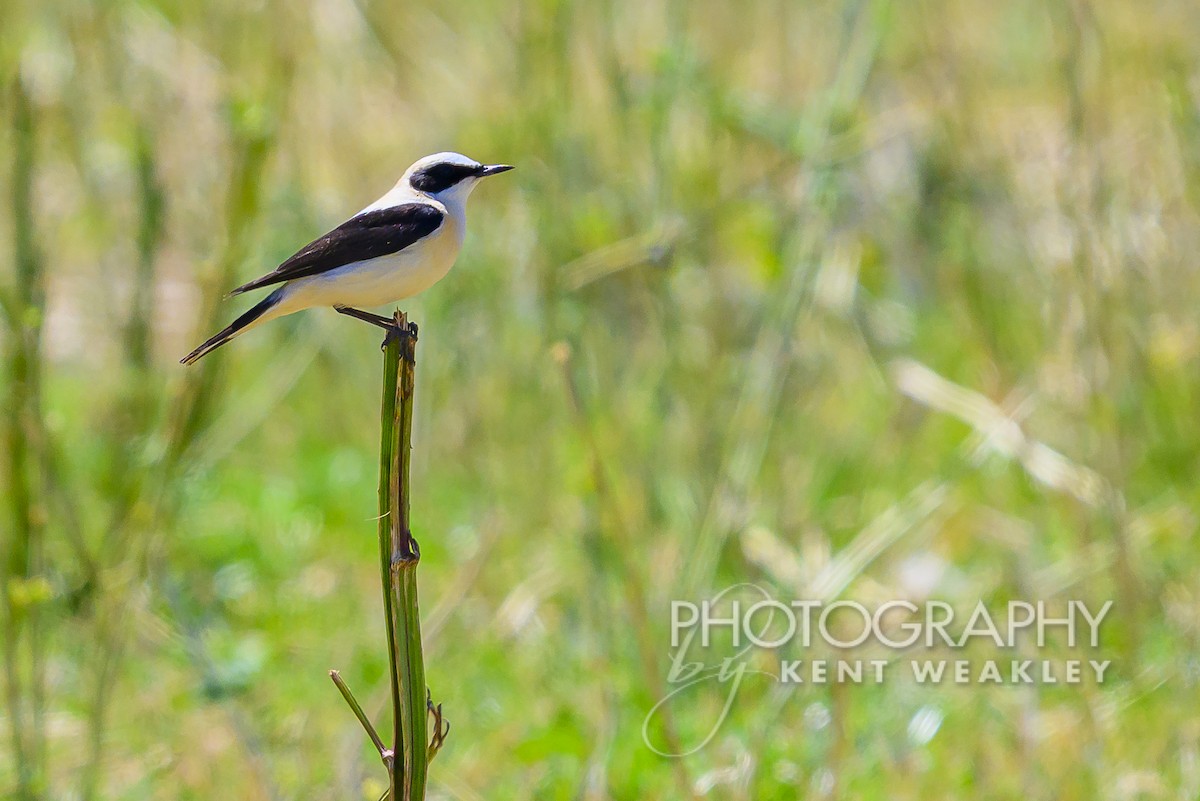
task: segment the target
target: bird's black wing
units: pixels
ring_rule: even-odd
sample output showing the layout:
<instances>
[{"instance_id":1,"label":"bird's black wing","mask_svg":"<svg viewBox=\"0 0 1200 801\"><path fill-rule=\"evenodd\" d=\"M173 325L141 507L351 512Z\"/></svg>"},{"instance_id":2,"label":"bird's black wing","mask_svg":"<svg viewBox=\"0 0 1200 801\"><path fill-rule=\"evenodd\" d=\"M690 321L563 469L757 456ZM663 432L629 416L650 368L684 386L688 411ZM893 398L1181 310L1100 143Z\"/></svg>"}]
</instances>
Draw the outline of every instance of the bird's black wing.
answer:
<instances>
[{"instance_id":1,"label":"bird's black wing","mask_svg":"<svg viewBox=\"0 0 1200 801\"><path fill-rule=\"evenodd\" d=\"M352 263L399 252L437 230L443 221L444 213L433 205L422 203L409 203L388 208L361 213L303 248L271 272L233 290L233 295L270 285L325 272Z\"/></svg>"}]
</instances>

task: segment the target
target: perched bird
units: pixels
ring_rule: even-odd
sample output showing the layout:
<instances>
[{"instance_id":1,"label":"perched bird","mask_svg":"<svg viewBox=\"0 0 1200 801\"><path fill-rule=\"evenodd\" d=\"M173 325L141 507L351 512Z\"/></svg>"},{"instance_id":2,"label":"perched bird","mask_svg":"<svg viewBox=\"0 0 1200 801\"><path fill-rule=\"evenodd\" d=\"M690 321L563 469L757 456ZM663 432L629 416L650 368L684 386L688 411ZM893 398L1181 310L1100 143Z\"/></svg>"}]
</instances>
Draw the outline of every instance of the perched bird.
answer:
<instances>
[{"instance_id":1,"label":"perched bird","mask_svg":"<svg viewBox=\"0 0 1200 801\"><path fill-rule=\"evenodd\" d=\"M278 284L282 285L180 361L189 365L244 332L269 320L310 307L331 306L339 312L384 325L388 320L355 308L388 304L421 293L447 274L459 253L465 234L465 203L479 179L511 170L510 165L484 165L458 153L445 152L425 157L412 165L390 191L336 228L304 247L272 271L231 291L231 295Z\"/></svg>"}]
</instances>

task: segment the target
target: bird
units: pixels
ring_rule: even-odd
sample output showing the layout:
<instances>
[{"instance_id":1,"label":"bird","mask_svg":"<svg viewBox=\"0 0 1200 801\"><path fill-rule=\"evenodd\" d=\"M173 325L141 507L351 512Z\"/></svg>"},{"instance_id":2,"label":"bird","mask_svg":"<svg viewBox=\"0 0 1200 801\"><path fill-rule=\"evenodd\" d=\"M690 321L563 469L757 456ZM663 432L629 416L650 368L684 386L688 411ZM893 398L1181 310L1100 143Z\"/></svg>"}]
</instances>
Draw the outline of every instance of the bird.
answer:
<instances>
[{"instance_id":1,"label":"bird","mask_svg":"<svg viewBox=\"0 0 1200 801\"><path fill-rule=\"evenodd\" d=\"M463 244L466 223L465 206L468 197L480 179L512 170L512 165L481 163L459 153L443 152L421 158L410 166L392 189L337 227L307 245L270 272L234 289L227 297L279 284L272 292L181 360L187 366L247 331L267 321L308 308L330 306L341 313L389 328L390 319L368 313L356 307L384 305L411 297L431 287L450 271Z\"/></svg>"}]
</instances>

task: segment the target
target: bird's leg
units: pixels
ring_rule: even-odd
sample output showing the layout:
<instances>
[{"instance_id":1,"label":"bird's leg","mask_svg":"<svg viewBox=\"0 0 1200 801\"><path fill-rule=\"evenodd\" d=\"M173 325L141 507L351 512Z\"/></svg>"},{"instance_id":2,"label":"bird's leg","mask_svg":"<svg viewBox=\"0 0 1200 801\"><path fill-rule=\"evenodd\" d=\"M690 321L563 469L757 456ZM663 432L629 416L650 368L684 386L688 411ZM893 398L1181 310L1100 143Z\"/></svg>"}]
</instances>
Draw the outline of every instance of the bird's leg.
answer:
<instances>
[{"instance_id":1,"label":"bird's leg","mask_svg":"<svg viewBox=\"0 0 1200 801\"><path fill-rule=\"evenodd\" d=\"M395 328L396 324L393 318L385 317L377 315L351 307L338 305L333 307L338 313L350 316L387 330L391 330Z\"/></svg>"}]
</instances>

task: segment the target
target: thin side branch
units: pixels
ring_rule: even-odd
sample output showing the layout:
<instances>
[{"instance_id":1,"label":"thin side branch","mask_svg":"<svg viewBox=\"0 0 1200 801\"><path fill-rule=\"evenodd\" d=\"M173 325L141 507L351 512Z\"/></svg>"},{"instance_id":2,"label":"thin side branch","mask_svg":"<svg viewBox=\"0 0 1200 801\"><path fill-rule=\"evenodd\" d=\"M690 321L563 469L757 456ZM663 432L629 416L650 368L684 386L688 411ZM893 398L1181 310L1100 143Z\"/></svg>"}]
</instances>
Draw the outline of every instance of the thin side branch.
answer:
<instances>
[{"instance_id":1,"label":"thin side branch","mask_svg":"<svg viewBox=\"0 0 1200 801\"><path fill-rule=\"evenodd\" d=\"M330 677L357 718L379 753L385 765L390 769L393 752L385 746L371 722L357 701L346 683L341 677L338 670L329 670Z\"/></svg>"}]
</instances>

